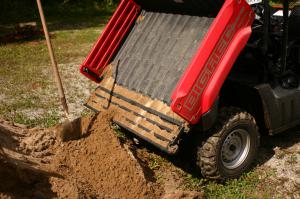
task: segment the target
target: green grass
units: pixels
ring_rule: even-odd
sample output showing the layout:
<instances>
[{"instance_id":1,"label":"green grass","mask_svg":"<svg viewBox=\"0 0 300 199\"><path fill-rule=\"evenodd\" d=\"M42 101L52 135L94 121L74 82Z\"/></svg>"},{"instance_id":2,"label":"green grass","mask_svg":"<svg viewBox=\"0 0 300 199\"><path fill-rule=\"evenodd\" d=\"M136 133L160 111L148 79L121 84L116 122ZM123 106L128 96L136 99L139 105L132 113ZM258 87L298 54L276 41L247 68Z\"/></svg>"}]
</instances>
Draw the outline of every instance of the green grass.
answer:
<instances>
[{"instance_id":1,"label":"green grass","mask_svg":"<svg viewBox=\"0 0 300 199\"><path fill-rule=\"evenodd\" d=\"M115 129L114 131L116 135L120 141L122 143L126 143L127 139L126 134L122 131L118 129Z\"/></svg>"},{"instance_id":2,"label":"green grass","mask_svg":"<svg viewBox=\"0 0 300 199\"><path fill-rule=\"evenodd\" d=\"M273 180L276 176L276 170L266 167L258 167L247 173L243 174L241 178L223 181L216 181L202 178L198 170L192 164L184 162L190 160L177 161L171 157L164 158L157 154L148 150L146 158L143 156L149 169L153 171L154 177L158 183L164 184L164 180L175 180L175 185L180 189L192 191L202 192L207 199L257 199L267 199L280 198L276 189L278 182Z\"/></svg>"},{"instance_id":3,"label":"green grass","mask_svg":"<svg viewBox=\"0 0 300 199\"><path fill-rule=\"evenodd\" d=\"M45 41L43 38L38 38L32 41L22 41L14 43L0 44L0 61L1 65L0 70L0 117L19 123L28 125L30 127L39 126L48 127L58 123L61 115L59 115L60 105L57 94L52 75L52 70ZM101 32L112 12L113 8L99 8L98 5L66 4L51 4L45 7L45 13L51 32L51 36L58 64L64 64L71 63L75 61L78 67L88 53ZM0 14L0 32L8 32L13 33L15 24L33 20L39 22L36 7L29 4L24 1L9 1L5 0L2 9L5 11ZM38 113L41 109L45 111L35 115L31 115L27 113L29 109ZM68 68L61 67L59 71L68 70ZM75 102L71 95L69 102ZM70 83L67 79L63 79L64 83ZM6 29L3 31L3 27L11 27ZM78 73L78 68L74 72Z\"/></svg>"},{"instance_id":4,"label":"green grass","mask_svg":"<svg viewBox=\"0 0 300 199\"><path fill-rule=\"evenodd\" d=\"M41 126L47 128L51 127L55 125L56 125L60 118L57 112L54 112L46 113L36 118L32 119L30 119L22 114L21 114L14 112L16 113L9 116L11 116L10 120L20 124L23 124L29 127Z\"/></svg>"},{"instance_id":5,"label":"green grass","mask_svg":"<svg viewBox=\"0 0 300 199\"><path fill-rule=\"evenodd\" d=\"M154 173L154 177L159 183L169 179L170 173L176 180L175 184L179 189L202 192L207 199L220 199L218 198L227 199L262 199L281 198L277 195L276 188L278 185L273 179L276 175L276 171L270 168L262 167L258 167L247 173L243 174L241 178L223 181L219 181L209 180L201 177L199 171L190 164L186 164L186 162L177 161L173 162L171 157L164 158L158 154L148 151L147 154L146 163L153 172Z\"/></svg>"},{"instance_id":6,"label":"green grass","mask_svg":"<svg viewBox=\"0 0 300 199\"><path fill-rule=\"evenodd\" d=\"M183 188L191 190L204 191L205 197L214 199L216 198L233 199L237 199L264 198L262 199L274 198L272 185L269 182L270 177L275 175L274 170L267 170L269 171L257 169L245 174L238 179L228 180L222 183L201 178L194 177L189 174L185 177L185 183L183 184Z\"/></svg>"},{"instance_id":7,"label":"green grass","mask_svg":"<svg viewBox=\"0 0 300 199\"><path fill-rule=\"evenodd\" d=\"M65 1L58 2L60 1L42 1L45 15L49 26L50 31L51 30L82 29L82 28L93 27L97 26L101 23L105 23L109 18L115 8L115 5L109 5L101 3L95 0ZM29 0L1 0L0 25L0 35L8 32L17 24L23 22L37 21L40 25L40 20L38 10L35 1Z\"/></svg>"},{"instance_id":8,"label":"green grass","mask_svg":"<svg viewBox=\"0 0 300 199\"><path fill-rule=\"evenodd\" d=\"M36 41L3 45L0 46L0 64L1 62L0 73L1 78L0 81L0 93L5 96L5 100L1 100L0 109L0 114L6 118L23 124L27 124L31 127L38 125L47 126L58 122L58 117L54 117L53 114L44 114L43 119L39 118L35 121L33 121L20 112L20 110L29 109L45 109L54 112L53 107L58 107L58 101L53 95L49 95L49 93L56 93L53 87L54 84L52 76L52 71L45 42L43 39ZM53 41L55 51L58 63L62 64L71 62L79 58L83 60L86 55L89 51L93 43L99 35L103 26L99 24L99 26L94 28L88 28L80 30L66 30L54 32ZM52 117L51 122L47 121L47 116Z\"/></svg>"},{"instance_id":9,"label":"green grass","mask_svg":"<svg viewBox=\"0 0 300 199\"><path fill-rule=\"evenodd\" d=\"M156 156L152 155L151 157L150 155L148 166L151 170L159 169L162 165L167 163L167 160L160 156Z\"/></svg>"}]
</instances>

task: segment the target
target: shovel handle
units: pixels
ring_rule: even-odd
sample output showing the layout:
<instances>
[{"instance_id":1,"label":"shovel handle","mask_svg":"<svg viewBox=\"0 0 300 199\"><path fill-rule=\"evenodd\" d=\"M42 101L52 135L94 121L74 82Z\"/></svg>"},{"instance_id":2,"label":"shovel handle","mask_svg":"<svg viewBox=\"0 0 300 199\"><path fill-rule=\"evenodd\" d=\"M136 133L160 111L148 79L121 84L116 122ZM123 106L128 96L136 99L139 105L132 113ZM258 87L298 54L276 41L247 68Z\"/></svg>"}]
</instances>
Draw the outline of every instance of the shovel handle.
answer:
<instances>
[{"instance_id":1,"label":"shovel handle","mask_svg":"<svg viewBox=\"0 0 300 199\"><path fill-rule=\"evenodd\" d=\"M53 69L53 72L55 80L59 93L60 100L64 111L67 118L68 118L69 114L68 106L65 95L64 90L59 72L53 49L53 47L50 39L48 30L41 2L40 0L36 0L38 7L39 12L43 28L49 53Z\"/></svg>"}]
</instances>

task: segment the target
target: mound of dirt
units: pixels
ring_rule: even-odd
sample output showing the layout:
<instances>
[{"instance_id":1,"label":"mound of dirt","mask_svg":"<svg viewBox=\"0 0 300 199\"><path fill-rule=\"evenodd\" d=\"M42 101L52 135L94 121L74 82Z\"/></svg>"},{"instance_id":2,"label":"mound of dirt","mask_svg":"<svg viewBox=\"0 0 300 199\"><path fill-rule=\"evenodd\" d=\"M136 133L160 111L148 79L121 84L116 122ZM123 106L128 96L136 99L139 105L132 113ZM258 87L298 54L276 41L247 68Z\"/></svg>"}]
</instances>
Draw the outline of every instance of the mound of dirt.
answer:
<instances>
[{"instance_id":1,"label":"mound of dirt","mask_svg":"<svg viewBox=\"0 0 300 199\"><path fill-rule=\"evenodd\" d=\"M66 177L65 179L53 178L51 182L53 185L53 191L57 193L59 198L66 198L70 197L79 198L159 198L162 193L161 188L154 183L146 181L142 168L132 155L130 151L127 147L122 146L119 139L115 135L114 130L109 126L111 114L102 114L94 118L87 118L82 120L81 123L84 138L77 141L72 141L61 145L56 152L53 164L58 173Z\"/></svg>"},{"instance_id":2,"label":"mound of dirt","mask_svg":"<svg viewBox=\"0 0 300 199\"><path fill-rule=\"evenodd\" d=\"M111 113L106 113L98 116L93 116L78 120L76 122L82 133L82 138L78 140L66 142L61 142L57 137L57 129L37 129L31 130L14 127L6 123L0 123L0 143L7 143L2 145L3 148L0 154L0 182L7 182L5 183L0 183L0 198L97 198L161 198L164 192L160 184L146 179L144 170L132 153L130 147L121 143L110 124Z\"/></svg>"}]
</instances>

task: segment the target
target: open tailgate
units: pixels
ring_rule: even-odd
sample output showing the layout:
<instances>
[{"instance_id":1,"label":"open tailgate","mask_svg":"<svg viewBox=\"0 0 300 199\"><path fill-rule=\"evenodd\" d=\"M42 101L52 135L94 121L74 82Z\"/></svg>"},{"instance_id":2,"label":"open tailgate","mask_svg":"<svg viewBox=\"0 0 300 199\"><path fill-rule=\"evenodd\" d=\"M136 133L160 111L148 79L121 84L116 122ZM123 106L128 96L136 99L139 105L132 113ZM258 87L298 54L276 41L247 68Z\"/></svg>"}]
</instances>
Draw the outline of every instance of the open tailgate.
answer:
<instances>
[{"instance_id":1,"label":"open tailgate","mask_svg":"<svg viewBox=\"0 0 300 199\"><path fill-rule=\"evenodd\" d=\"M149 97L128 89L117 84L112 76L105 78L86 103L86 106L96 112L100 112L109 110L112 111L113 121L120 126L132 132L141 138L149 142L164 151L171 154L176 152L178 147L177 145L180 134L184 133L187 128L186 122L182 118L175 114L167 104L161 101L152 99Z\"/></svg>"}]
</instances>

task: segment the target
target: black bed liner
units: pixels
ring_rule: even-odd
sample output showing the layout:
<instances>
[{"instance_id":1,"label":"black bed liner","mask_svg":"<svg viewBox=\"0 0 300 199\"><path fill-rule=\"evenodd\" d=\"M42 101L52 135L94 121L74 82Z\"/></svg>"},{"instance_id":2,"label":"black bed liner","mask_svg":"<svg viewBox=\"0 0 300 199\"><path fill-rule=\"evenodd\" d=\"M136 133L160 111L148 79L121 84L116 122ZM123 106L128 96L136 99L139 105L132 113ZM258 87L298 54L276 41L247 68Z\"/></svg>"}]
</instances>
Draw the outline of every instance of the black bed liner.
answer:
<instances>
[{"instance_id":1,"label":"black bed liner","mask_svg":"<svg viewBox=\"0 0 300 199\"><path fill-rule=\"evenodd\" d=\"M170 105L171 95L179 80L195 54L200 44L214 19L214 18L176 14L154 12L143 10L139 18L113 61L118 64L116 71L114 75L116 79L116 83L129 89L146 95L154 99L160 100Z\"/></svg>"}]
</instances>

